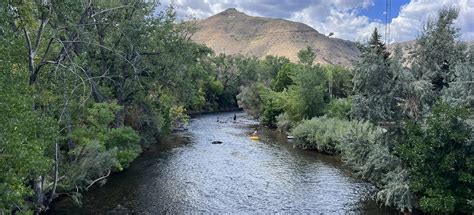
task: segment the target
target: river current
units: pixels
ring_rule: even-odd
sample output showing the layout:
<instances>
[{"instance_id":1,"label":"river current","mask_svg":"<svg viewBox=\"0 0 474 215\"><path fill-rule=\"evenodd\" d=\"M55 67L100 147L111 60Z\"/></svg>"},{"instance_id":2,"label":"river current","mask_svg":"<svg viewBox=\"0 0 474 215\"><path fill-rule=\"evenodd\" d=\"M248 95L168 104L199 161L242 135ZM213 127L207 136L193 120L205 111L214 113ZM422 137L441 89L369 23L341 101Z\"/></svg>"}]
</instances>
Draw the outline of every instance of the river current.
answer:
<instances>
[{"instance_id":1,"label":"river current","mask_svg":"<svg viewBox=\"0 0 474 215\"><path fill-rule=\"evenodd\" d=\"M199 213L288 213L323 214L398 214L391 209L378 207L371 198L374 194L375 188L370 184L353 177L337 156L330 156L315 152L295 149L291 140L287 140L285 135L269 129L262 128L258 129L260 140L252 140L248 137L258 126L254 121L249 119L241 112L223 113L202 115L192 119L187 130L170 136L145 152L124 171L111 176L105 185L95 187L84 194L82 207L75 206L70 199L64 198L54 202L52 209L47 213L54 214L104 214L108 213L121 214L158 214L167 213L176 214ZM211 141L222 141L222 144L212 144ZM233 120L233 114L237 114L237 121Z\"/></svg>"}]
</instances>

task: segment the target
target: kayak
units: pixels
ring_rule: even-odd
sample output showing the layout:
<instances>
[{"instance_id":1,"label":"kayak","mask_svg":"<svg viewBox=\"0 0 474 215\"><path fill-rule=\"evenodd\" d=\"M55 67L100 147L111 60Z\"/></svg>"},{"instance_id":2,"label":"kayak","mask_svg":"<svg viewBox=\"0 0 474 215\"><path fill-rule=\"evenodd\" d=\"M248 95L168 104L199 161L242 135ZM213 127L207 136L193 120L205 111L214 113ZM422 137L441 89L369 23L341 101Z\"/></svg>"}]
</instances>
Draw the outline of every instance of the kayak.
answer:
<instances>
[{"instance_id":1,"label":"kayak","mask_svg":"<svg viewBox=\"0 0 474 215\"><path fill-rule=\"evenodd\" d=\"M260 138L257 136L252 135L251 137L250 135L250 139L253 140L257 140Z\"/></svg>"}]
</instances>

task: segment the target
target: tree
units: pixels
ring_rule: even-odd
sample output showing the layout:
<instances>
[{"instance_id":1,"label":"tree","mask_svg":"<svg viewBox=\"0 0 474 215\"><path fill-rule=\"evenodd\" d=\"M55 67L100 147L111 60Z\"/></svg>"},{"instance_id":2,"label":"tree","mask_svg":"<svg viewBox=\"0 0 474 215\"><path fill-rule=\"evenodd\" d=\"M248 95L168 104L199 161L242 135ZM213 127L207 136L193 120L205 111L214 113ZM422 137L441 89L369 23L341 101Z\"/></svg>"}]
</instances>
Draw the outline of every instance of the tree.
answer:
<instances>
[{"instance_id":1,"label":"tree","mask_svg":"<svg viewBox=\"0 0 474 215\"><path fill-rule=\"evenodd\" d=\"M472 109L474 108L474 47L471 46L469 50L469 60L456 64L454 68L453 75L454 77L450 83L448 88L444 88L441 93L443 100L450 104L463 107L468 107Z\"/></svg>"},{"instance_id":2,"label":"tree","mask_svg":"<svg viewBox=\"0 0 474 215\"><path fill-rule=\"evenodd\" d=\"M0 116L0 203L0 213L3 211L27 211L36 207L42 207L43 201L49 201L50 197L41 192L37 192L33 189L39 189L42 187L32 186L34 181L39 178L40 181L46 182L51 181L51 178L45 177L53 167L54 157L57 141L57 130L58 126L57 121L41 112L33 109L34 99L32 95L33 90L28 85L28 74L27 69L19 64L14 64L6 57L3 54L0 58L1 63L0 68ZM33 208L29 208L25 199L36 193L42 196L36 196ZM54 192L55 187L49 185L46 190ZM0 50L5 53L2 46L0 44Z\"/></svg>"},{"instance_id":3,"label":"tree","mask_svg":"<svg viewBox=\"0 0 474 215\"><path fill-rule=\"evenodd\" d=\"M269 73L267 78L265 78L265 81L270 81L276 77L278 73L286 64L290 63L290 61L288 58L280 56L277 56L267 55L265 58L264 62L263 62L266 68L266 70Z\"/></svg>"},{"instance_id":4,"label":"tree","mask_svg":"<svg viewBox=\"0 0 474 215\"><path fill-rule=\"evenodd\" d=\"M323 70L319 66L315 66L317 67L312 68L307 71L302 72L296 75L295 80L296 85L295 90L297 90L299 97L303 102L305 107L304 113L304 117L309 119L316 116L321 116L324 112L326 104L326 100L325 96L327 95L326 86L327 81L325 78Z\"/></svg>"},{"instance_id":5,"label":"tree","mask_svg":"<svg viewBox=\"0 0 474 215\"><path fill-rule=\"evenodd\" d=\"M378 33L377 29L375 29L369 42L362 50L361 58L355 65L353 72L354 77L353 79L354 93L352 113L355 118L360 119L366 119L376 123L383 121L389 121L393 119L393 97L389 96L394 84L392 71L390 69L390 63L388 58L389 54L386 50L385 46L381 41L381 37Z\"/></svg>"},{"instance_id":6,"label":"tree","mask_svg":"<svg viewBox=\"0 0 474 215\"><path fill-rule=\"evenodd\" d=\"M336 65L337 66L330 65L322 67L324 68L325 73L328 80L328 94L331 99L334 98L345 98L351 95L352 95L352 74L350 70L344 68L344 67Z\"/></svg>"},{"instance_id":7,"label":"tree","mask_svg":"<svg viewBox=\"0 0 474 215\"><path fill-rule=\"evenodd\" d=\"M302 68L298 65L290 63L288 63L283 66L277 73L276 77L273 79L272 84L272 89L278 92L280 92L284 90L284 89L288 89L289 86L294 84L293 80L295 75L296 75L302 71Z\"/></svg>"},{"instance_id":8,"label":"tree","mask_svg":"<svg viewBox=\"0 0 474 215\"><path fill-rule=\"evenodd\" d=\"M141 143L155 142L154 137L170 129L176 120L184 120L185 106L192 106L202 99L201 84L208 76L202 66L211 50L190 40L192 27L188 23L178 24L174 21L176 16L172 8L156 14L153 2L129 1L125 2L61 1L1 1L0 6L0 52L8 54L0 54L1 94L9 98L2 107L6 108L0 119L6 125L1 137L9 145L1 148L0 153L8 153L8 159L3 160L3 154L0 155L1 168L5 167L0 174L0 183L5 182L6 195L0 194L0 208L8 210L32 210L37 214L46 211L50 202L57 196L56 188L78 200L81 192L98 183L103 183L112 171L120 171L141 153ZM10 166L19 170L15 175ZM18 166L21 162L28 166Z\"/></svg>"},{"instance_id":9,"label":"tree","mask_svg":"<svg viewBox=\"0 0 474 215\"><path fill-rule=\"evenodd\" d=\"M309 46L308 46L304 49L300 50L297 54L299 60L299 64L300 63L306 66L312 66L313 63L315 58L316 58L316 54L313 49Z\"/></svg>"},{"instance_id":10,"label":"tree","mask_svg":"<svg viewBox=\"0 0 474 215\"><path fill-rule=\"evenodd\" d=\"M473 147L474 141L472 136L473 132L473 127L466 122L470 115L468 109L451 106L445 103L439 103L433 109L432 114L428 119L426 125L422 127L421 125L414 122L409 122L405 128L404 137L397 148L397 152L405 164L409 168L410 174L411 188L420 198L419 203L422 210L428 213L469 213L473 211L474 207L471 202L474 195L474 156Z\"/></svg>"},{"instance_id":11,"label":"tree","mask_svg":"<svg viewBox=\"0 0 474 215\"><path fill-rule=\"evenodd\" d=\"M416 49L413 57L413 69L418 79L427 80L431 83L434 93L438 96L439 91L448 86L454 76L454 65L458 63L466 60L466 46L459 41L459 29L454 26L454 22L458 16L459 11L455 8L444 8L438 13L438 17L427 22L420 37L416 40ZM432 103L436 100L435 98Z\"/></svg>"}]
</instances>

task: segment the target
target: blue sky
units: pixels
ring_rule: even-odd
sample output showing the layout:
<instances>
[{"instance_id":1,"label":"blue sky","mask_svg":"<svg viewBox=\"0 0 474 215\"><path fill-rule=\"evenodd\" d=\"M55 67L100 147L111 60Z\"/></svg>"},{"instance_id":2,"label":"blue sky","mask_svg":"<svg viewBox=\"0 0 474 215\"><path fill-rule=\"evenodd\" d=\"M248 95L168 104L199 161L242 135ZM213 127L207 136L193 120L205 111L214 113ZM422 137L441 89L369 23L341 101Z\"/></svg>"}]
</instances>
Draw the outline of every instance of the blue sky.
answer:
<instances>
[{"instance_id":1,"label":"blue sky","mask_svg":"<svg viewBox=\"0 0 474 215\"><path fill-rule=\"evenodd\" d=\"M366 40L375 27L379 28L383 34L385 26L385 13L386 0L161 0L162 5L173 4L181 19L188 19L192 17L199 19L203 19L229 8L234 8L249 15L277 18L281 18L304 23L324 34L333 33L335 37L362 42ZM427 19L434 17L441 8L454 6L460 9L459 18L455 23L461 30L463 40L474 40L474 0L391 0L391 6L390 35L389 42L398 42L416 39Z\"/></svg>"},{"instance_id":2,"label":"blue sky","mask_svg":"<svg viewBox=\"0 0 474 215\"><path fill-rule=\"evenodd\" d=\"M366 16L370 18L375 20L376 19L383 21L385 21L385 13L384 13L386 9L386 1L384 0L377 0L379 1L374 1L373 5L366 8L364 8L360 11L360 15ZM392 0L391 3L391 8L390 13L391 11L391 17L397 17L399 13L401 6L402 6L409 3L411 1L409 0Z\"/></svg>"}]
</instances>

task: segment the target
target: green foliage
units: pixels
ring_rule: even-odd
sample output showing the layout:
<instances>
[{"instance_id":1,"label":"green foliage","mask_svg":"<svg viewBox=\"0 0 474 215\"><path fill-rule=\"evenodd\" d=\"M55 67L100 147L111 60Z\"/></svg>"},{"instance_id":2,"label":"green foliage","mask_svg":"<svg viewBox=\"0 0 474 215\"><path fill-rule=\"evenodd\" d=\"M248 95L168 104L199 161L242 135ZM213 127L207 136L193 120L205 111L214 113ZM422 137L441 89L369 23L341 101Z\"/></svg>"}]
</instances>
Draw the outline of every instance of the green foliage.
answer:
<instances>
[{"instance_id":1,"label":"green foliage","mask_svg":"<svg viewBox=\"0 0 474 215\"><path fill-rule=\"evenodd\" d=\"M173 129L180 128L186 125L187 125L188 121L189 121L189 117L185 108L181 106L177 106L179 107L172 107L170 110L169 117L172 123L172 127Z\"/></svg>"},{"instance_id":2,"label":"green foliage","mask_svg":"<svg viewBox=\"0 0 474 215\"><path fill-rule=\"evenodd\" d=\"M355 65L353 72L354 76L353 80L354 88L354 92L352 113L355 118L368 120L374 123L393 120L394 110L397 107L395 97L390 94L395 84L393 80L393 71L389 69L390 67L390 62L388 59L389 54L386 50L385 46L381 41L380 36L377 31L377 29L375 29L369 42L363 50L361 58Z\"/></svg>"},{"instance_id":3,"label":"green foliage","mask_svg":"<svg viewBox=\"0 0 474 215\"><path fill-rule=\"evenodd\" d=\"M443 100L450 104L467 107L474 108L474 47L471 46L469 56L471 57L468 61L456 64L453 73L454 77L450 83L448 88L444 88L442 91L442 96Z\"/></svg>"},{"instance_id":4,"label":"green foliage","mask_svg":"<svg viewBox=\"0 0 474 215\"><path fill-rule=\"evenodd\" d=\"M341 99L335 99L331 100L329 104L327 105L326 114L328 117L349 120L350 118L350 113L352 105L352 102L350 98L343 98Z\"/></svg>"},{"instance_id":5,"label":"green foliage","mask_svg":"<svg viewBox=\"0 0 474 215\"><path fill-rule=\"evenodd\" d=\"M316 58L316 54L313 49L309 46L308 46L304 49L300 50L297 54L299 60L299 64L300 63L306 66L312 66L313 63L315 58Z\"/></svg>"},{"instance_id":6,"label":"green foliage","mask_svg":"<svg viewBox=\"0 0 474 215\"><path fill-rule=\"evenodd\" d=\"M87 111L86 115L82 118L87 119L82 123L77 125L72 134L71 138L76 144L76 148L69 152L69 155L81 163L91 163L87 166L83 166L79 168L75 167L71 168L72 171L81 171L79 172L72 172L67 175L81 175L82 181L75 179L74 185L79 187L86 186L88 182L112 169L116 169L121 170L137 157L141 150L140 141L140 137L136 131L129 127L109 128L114 120L116 114L122 109L115 103L94 103ZM92 163L98 159L108 159L96 163Z\"/></svg>"},{"instance_id":7,"label":"green foliage","mask_svg":"<svg viewBox=\"0 0 474 215\"><path fill-rule=\"evenodd\" d=\"M462 62L466 59L465 54L466 46L459 41L459 30L454 24L459 12L457 8L444 8L438 13L438 17L427 22L420 37L417 40L417 48L415 51L413 60L414 65L413 69L418 79L428 80L432 85L432 89L437 93L445 87L448 87L450 81L453 76L453 71L454 67L457 63ZM433 104L436 99L435 99L430 103Z\"/></svg>"},{"instance_id":8,"label":"green foliage","mask_svg":"<svg viewBox=\"0 0 474 215\"><path fill-rule=\"evenodd\" d=\"M295 84L294 88L290 89L295 91L298 99L303 103L303 109L301 110L303 118L311 118L316 116L320 116L324 113L326 102L325 98L327 94L326 87L326 79L324 75L324 71L319 67L318 66L308 69L303 72L299 73L295 76Z\"/></svg>"},{"instance_id":9,"label":"green foliage","mask_svg":"<svg viewBox=\"0 0 474 215\"><path fill-rule=\"evenodd\" d=\"M344 120L334 118L320 117L318 118L314 118L310 120L304 120L294 128L290 133L301 140L296 143L296 146L305 149L315 149L321 152L332 154L339 152L340 148L340 138L348 133L351 127L351 122Z\"/></svg>"},{"instance_id":10,"label":"green foliage","mask_svg":"<svg viewBox=\"0 0 474 215\"><path fill-rule=\"evenodd\" d=\"M24 200L33 193L32 189L27 183L43 174L47 173L52 164L51 153L51 149L55 142L57 137L56 129L58 128L57 122L53 119L32 108L34 99L32 95L33 90L26 84L24 70L17 65L9 64L8 61L4 61L0 68L0 147L0 214L3 210L7 211L17 207L23 207L27 206Z\"/></svg>"},{"instance_id":11,"label":"green foliage","mask_svg":"<svg viewBox=\"0 0 474 215\"><path fill-rule=\"evenodd\" d=\"M119 128L114 128L109 131L105 140L105 145L107 149L117 149L117 158L120 164L120 168L125 167L130 163L141 153L140 138L136 131L129 127L123 127Z\"/></svg>"},{"instance_id":12,"label":"green foliage","mask_svg":"<svg viewBox=\"0 0 474 215\"><path fill-rule=\"evenodd\" d=\"M281 132L287 132L292 128L294 123L291 120L288 114L286 113L281 113L274 119L276 119L276 123L277 129Z\"/></svg>"},{"instance_id":13,"label":"green foliage","mask_svg":"<svg viewBox=\"0 0 474 215\"><path fill-rule=\"evenodd\" d=\"M267 79L271 80L275 78L280 70L283 69L284 66L290 63L290 61L289 59L285 57L268 55L265 58L265 60L263 62L265 66L265 70L269 72Z\"/></svg>"},{"instance_id":14,"label":"green foliage","mask_svg":"<svg viewBox=\"0 0 474 215\"><path fill-rule=\"evenodd\" d=\"M393 206L403 211L407 210L411 211L414 206L414 199L409 184L407 171L403 168L401 160L392 153L387 142L392 139L388 135L383 129L379 128L368 122L357 122L353 123L349 131L341 140L340 149L342 153L342 158L345 163L355 171L356 176L374 183L380 188L377 194L377 200L387 206Z\"/></svg>"},{"instance_id":15,"label":"green foliage","mask_svg":"<svg viewBox=\"0 0 474 215\"><path fill-rule=\"evenodd\" d=\"M401 158L409 168L411 181L411 189L420 196L420 205L422 210L429 213L467 213L472 212L474 208L468 203L472 198L474 194L474 173L473 135L473 129L466 121L469 115L469 110L441 103L434 107L431 115L423 127L418 124L408 123L405 129L404 138L400 145L397 147L397 151Z\"/></svg>"},{"instance_id":16,"label":"green foliage","mask_svg":"<svg viewBox=\"0 0 474 215\"><path fill-rule=\"evenodd\" d=\"M294 84L293 80L295 75L301 72L301 67L297 65L289 63L285 65L278 71L276 76L272 84L272 89L278 92L280 92L286 89L290 86Z\"/></svg>"},{"instance_id":17,"label":"green foliage","mask_svg":"<svg viewBox=\"0 0 474 215\"><path fill-rule=\"evenodd\" d=\"M343 68L345 67L339 66L328 65L323 67L326 77L328 81L328 93L330 98L345 98L351 95L352 95L352 74L350 70Z\"/></svg>"},{"instance_id":18,"label":"green foliage","mask_svg":"<svg viewBox=\"0 0 474 215\"><path fill-rule=\"evenodd\" d=\"M260 95L259 91L265 87L261 85L254 84L249 86L243 87L242 86L240 92L237 96L239 107L242 108L247 111L248 114L254 117L258 117L264 110L263 111L262 99Z\"/></svg>"}]
</instances>

